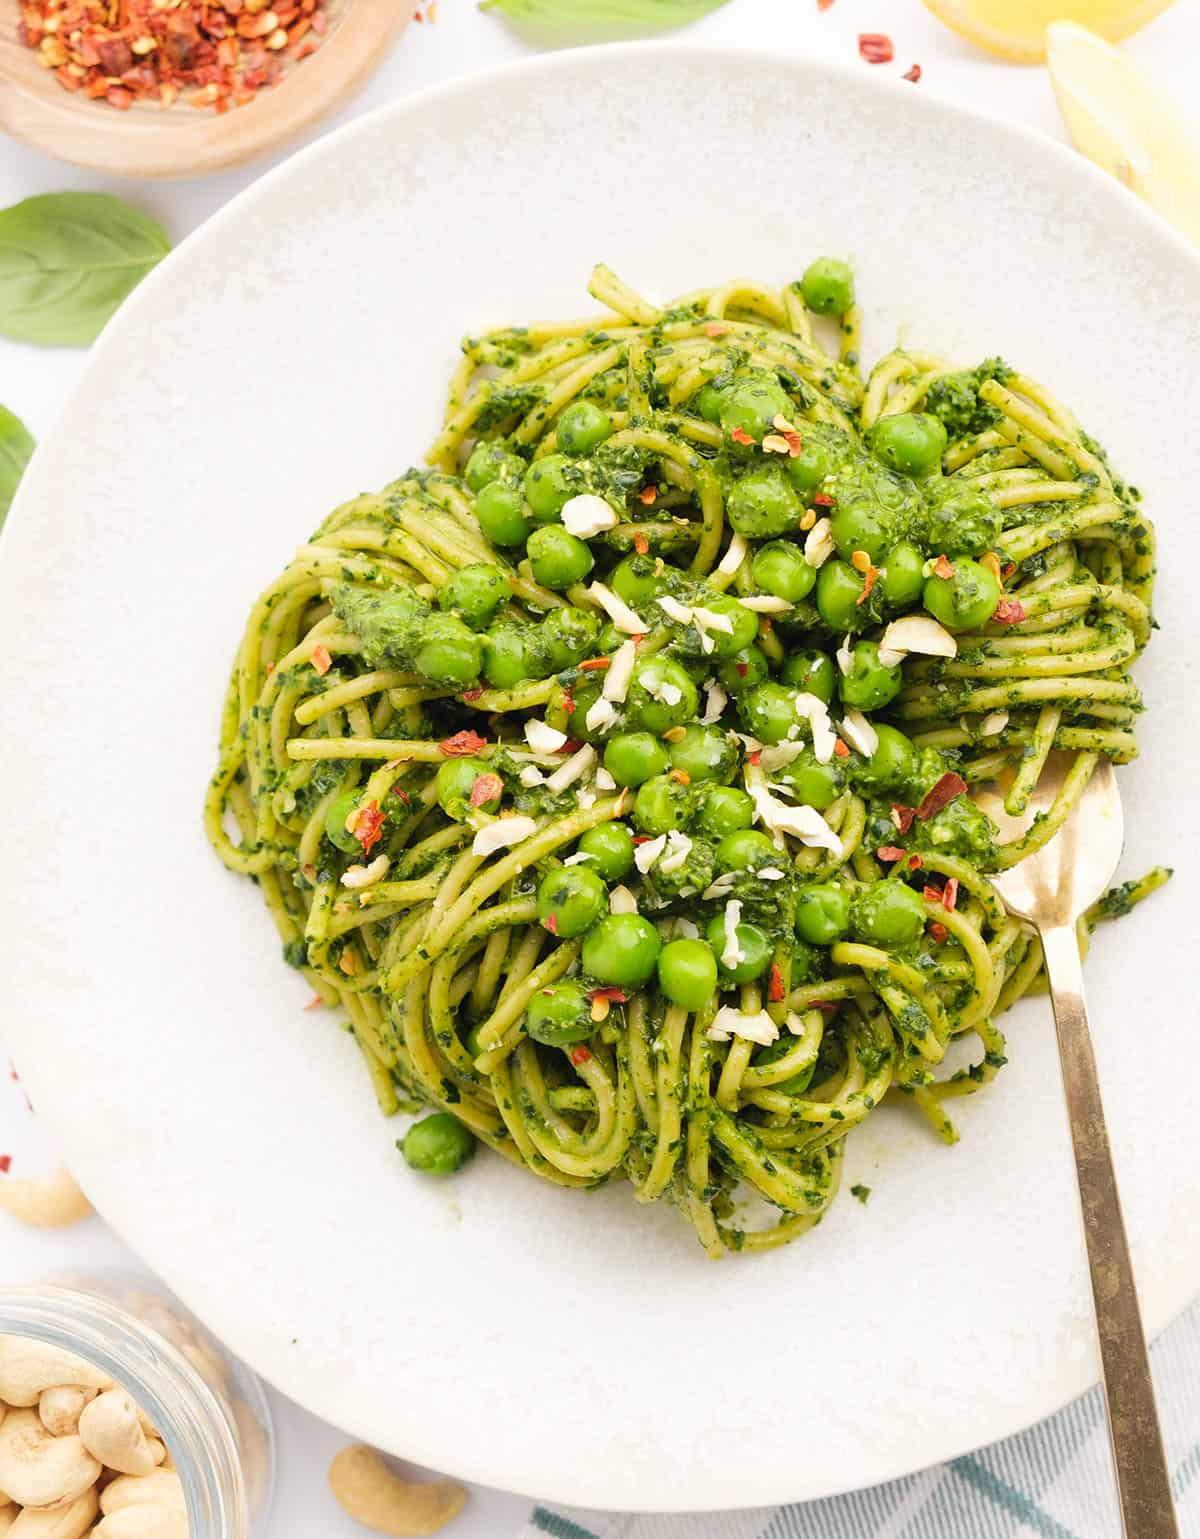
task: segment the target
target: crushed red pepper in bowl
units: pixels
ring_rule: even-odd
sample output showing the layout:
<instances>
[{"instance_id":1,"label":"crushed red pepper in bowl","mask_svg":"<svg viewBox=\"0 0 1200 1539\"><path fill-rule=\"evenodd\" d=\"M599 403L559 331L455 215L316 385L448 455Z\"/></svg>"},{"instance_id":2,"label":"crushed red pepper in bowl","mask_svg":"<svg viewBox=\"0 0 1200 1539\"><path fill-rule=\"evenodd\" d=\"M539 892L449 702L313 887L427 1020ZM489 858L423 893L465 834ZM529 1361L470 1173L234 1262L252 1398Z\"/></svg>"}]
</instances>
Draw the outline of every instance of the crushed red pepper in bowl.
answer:
<instances>
[{"instance_id":1,"label":"crushed red pepper in bowl","mask_svg":"<svg viewBox=\"0 0 1200 1539\"><path fill-rule=\"evenodd\" d=\"M167 108L182 97L190 106L223 112L252 101L259 90L277 84L283 75L285 57L297 61L309 56L329 27L327 0L22 0L17 34L65 89L127 111L136 101L153 100Z\"/></svg>"}]
</instances>

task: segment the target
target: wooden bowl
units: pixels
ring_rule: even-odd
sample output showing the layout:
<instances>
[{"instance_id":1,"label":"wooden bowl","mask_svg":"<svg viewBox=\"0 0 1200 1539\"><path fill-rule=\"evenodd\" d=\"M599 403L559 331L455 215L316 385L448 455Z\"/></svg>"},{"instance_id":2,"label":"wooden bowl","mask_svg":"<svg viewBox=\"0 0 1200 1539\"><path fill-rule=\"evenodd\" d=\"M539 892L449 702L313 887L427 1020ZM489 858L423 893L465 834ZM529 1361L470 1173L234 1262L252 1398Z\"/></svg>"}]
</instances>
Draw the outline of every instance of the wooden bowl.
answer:
<instances>
[{"instance_id":1,"label":"wooden bowl","mask_svg":"<svg viewBox=\"0 0 1200 1539\"><path fill-rule=\"evenodd\" d=\"M53 156L95 170L132 177L182 177L227 168L278 147L336 106L375 66L412 17L416 0L332 0L327 8L332 26L318 49L302 61L286 59L284 77L277 86L261 90L253 101L219 116L210 109L193 109L182 99L166 110L153 101L135 103L127 112L64 90L53 74L38 63L35 51L16 40L21 0L0 0L0 130Z\"/></svg>"}]
</instances>

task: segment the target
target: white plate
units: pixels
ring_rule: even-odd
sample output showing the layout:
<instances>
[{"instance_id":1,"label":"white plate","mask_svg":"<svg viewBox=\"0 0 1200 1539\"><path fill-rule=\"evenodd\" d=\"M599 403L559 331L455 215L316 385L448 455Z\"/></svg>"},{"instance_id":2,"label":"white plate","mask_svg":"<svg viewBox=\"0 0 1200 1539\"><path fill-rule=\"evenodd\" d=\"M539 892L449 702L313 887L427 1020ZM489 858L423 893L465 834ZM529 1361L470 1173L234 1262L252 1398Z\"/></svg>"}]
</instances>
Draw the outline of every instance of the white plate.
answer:
<instances>
[{"instance_id":1,"label":"white plate","mask_svg":"<svg viewBox=\"0 0 1200 1539\"><path fill-rule=\"evenodd\" d=\"M267 1378L314 1411L389 1449L468 1477L566 1502L645 1509L719 1508L812 1497L890 1478L1021 1428L1090 1384L1097 1366L1050 1017L1038 1001L1008 1019L1011 1064L990 1093L957 1107L965 1137L949 1151L909 1116L887 1110L851 1139L848 1178L874 1188L868 1208L844 1197L816 1233L783 1252L709 1264L672 1210L639 1211L624 1186L587 1196L551 1189L488 1157L445 1185L414 1177L395 1153L350 1040L305 1002L252 885L223 871L203 840L199 816L228 662L251 600L331 506L416 462L431 436L459 334L491 324L589 311L582 285L598 257L658 297L745 272L780 283L827 250L854 258L872 357L901 335L969 362L998 350L1059 390L1141 486L1165 540L1159 635L1139 673L1150 700L1141 761L1125 774L1131 870L1194 853L1196 719L1194 359L1200 355L1200 273L1190 252L1119 189L1052 145L856 71L779 58L653 46L562 54L407 99L318 143L237 199L144 285L97 348L82 386L31 470L3 540L0 601L7 619L0 729L8 765L3 809L6 1032L37 1107L101 1211L210 1325ZM1146 1316L1159 1329L1200 1286L1200 1057L1195 1050L1195 860L1166 892L1104 937L1088 967L1099 1053Z\"/></svg>"}]
</instances>

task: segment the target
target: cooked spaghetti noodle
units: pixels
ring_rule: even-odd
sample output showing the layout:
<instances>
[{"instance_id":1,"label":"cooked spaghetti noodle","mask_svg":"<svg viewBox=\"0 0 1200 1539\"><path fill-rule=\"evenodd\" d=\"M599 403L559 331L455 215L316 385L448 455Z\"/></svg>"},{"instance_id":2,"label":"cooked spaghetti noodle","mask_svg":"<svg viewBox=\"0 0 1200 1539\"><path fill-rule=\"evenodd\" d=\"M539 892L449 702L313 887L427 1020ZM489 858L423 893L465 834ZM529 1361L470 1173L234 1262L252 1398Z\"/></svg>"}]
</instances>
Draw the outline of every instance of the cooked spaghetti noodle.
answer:
<instances>
[{"instance_id":1,"label":"cooked spaghetti noodle","mask_svg":"<svg viewBox=\"0 0 1200 1539\"><path fill-rule=\"evenodd\" d=\"M610 312L597 319L521 327L467 340L428 468L337 508L254 605L233 670L205 820L221 859L259 882L291 963L350 1022L385 1114L412 1100L440 1109L504 1157L555 1184L583 1188L623 1175L641 1203L668 1197L689 1219L709 1255L786 1243L816 1224L835 1194L845 1136L889 1096L909 1101L952 1143L947 1103L990 1082L1006 1059L997 1016L1044 981L1036 936L1006 913L987 876L1045 843L1069 814L1099 757L1130 761L1140 697L1129 670L1152 630L1153 533L1134 489L1113 476L1103 452L1045 388L995 359L965 372L920 352L894 351L862 379L851 278L841 263L821 261L780 293L742 280L657 308L598 267L590 291ZM1052 749L1074 756L1059 798L1019 841L1003 847L967 789L997 779L1013 812L1025 807ZM1110 895L1080 927L1125 910L1166 877L1159 871ZM822 347L812 311L836 318L840 348Z\"/></svg>"}]
</instances>

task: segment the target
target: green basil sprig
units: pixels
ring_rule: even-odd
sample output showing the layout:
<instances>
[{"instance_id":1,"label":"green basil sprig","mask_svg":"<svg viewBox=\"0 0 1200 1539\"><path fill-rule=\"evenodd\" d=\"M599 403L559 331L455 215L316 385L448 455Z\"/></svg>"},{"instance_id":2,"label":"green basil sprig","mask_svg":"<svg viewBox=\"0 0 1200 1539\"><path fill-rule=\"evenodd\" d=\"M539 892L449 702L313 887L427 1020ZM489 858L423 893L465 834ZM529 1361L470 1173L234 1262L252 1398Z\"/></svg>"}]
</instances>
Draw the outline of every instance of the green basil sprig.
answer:
<instances>
[{"instance_id":1,"label":"green basil sprig","mask_svg":"<svg viewBox=\"0 0 1200 1539\"><path fill-rule=\"evenodd\" d=\"M679 26L698 19L720 7L727 0L481 0L480 10L493 10L512 20L555 26L580 25L632 25L654 27Z\"/></svg>"},{"instance_id":2,"label":"green basil sprig","mask_svg":"<svg viewBox=\"0 0 1200 1539\"><path fill-rule=\"evenodd\" d=\"M0 405L0 526L4 521L18 485L35 447L35 441L19 418Z\"/></svg>"},{"instance_id":3,"label":"green basil sprig","mask_svg":"<svg viewBox=\"0 0 1200 1539\"><path fill-rule=\"evenodd\" d=\"M119 199L107 194L67 192L32 197L0 211L0 334L21 341L51 345L89 345L129 293L168 252L171 244L161 225Z\"/></svg>"}]
</instances>

